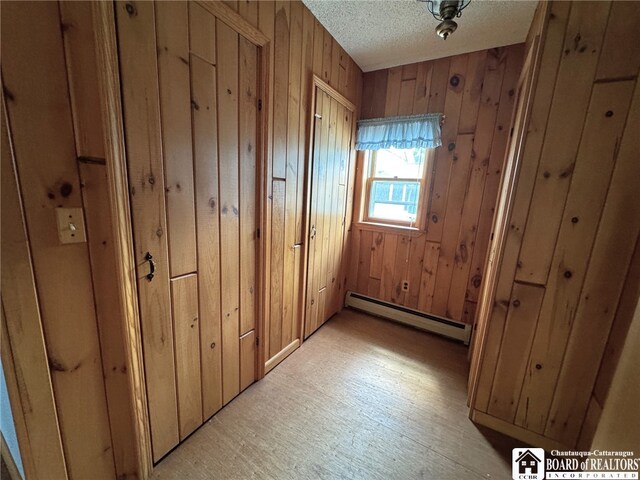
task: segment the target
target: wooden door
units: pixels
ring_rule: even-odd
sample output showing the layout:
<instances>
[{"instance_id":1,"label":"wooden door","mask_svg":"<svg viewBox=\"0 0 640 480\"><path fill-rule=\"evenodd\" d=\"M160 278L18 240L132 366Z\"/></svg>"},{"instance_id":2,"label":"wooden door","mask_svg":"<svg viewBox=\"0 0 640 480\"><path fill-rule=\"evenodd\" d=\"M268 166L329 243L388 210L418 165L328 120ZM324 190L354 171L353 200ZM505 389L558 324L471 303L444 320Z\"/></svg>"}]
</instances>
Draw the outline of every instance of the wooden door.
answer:
<instances>
[{"instance_id":1,"label":"wooden door","mask_svg":"<svg viewBox=\"0 0 640 480\"><path fill-rule=\"evenodd\" d=\"M257 150L259 48L196 2L123 2L116 5L130 190L146 380L154 461L158 460L255 380L256 351L257 265Z\"/></svg>"},{"instance_id":2,"label":"wooden door","mask_svg":"<svg viewBox=\"0 0 640 480\"><path fill-rule=\"evenodd\" d=\"M345 235L347 196L347 187L354 115L354 106L327 85L315 78L314 109L312 131L310 173L308 194L310 204L307 223L307 260L305 320L305 339L341 308L345 291L341 279L340 271L343 265L343 244Z\"/></svg>"}]
</instances>

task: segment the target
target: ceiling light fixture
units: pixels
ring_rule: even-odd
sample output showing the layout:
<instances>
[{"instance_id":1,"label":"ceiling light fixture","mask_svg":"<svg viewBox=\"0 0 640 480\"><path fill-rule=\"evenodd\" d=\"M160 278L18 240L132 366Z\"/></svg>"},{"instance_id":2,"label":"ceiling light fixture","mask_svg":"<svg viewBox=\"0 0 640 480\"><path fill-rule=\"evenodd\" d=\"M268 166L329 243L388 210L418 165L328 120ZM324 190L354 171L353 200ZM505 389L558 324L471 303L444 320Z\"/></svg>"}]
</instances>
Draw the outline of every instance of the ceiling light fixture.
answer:
<instances>
[{"instance_id":1,"label":"ceiling light fixture","mask_svg":"<svg viewBox=\"0 0 640 480\"><path fill-rule=\"evenodd\" d=\"M468 6L471 0L417 0L419 1L426 2L429 11L435 19L441 22L436 28L436 33L445 40L456 30L458 25L453 19L461 16L462 10Z\"/></svg>"}]
</instances>

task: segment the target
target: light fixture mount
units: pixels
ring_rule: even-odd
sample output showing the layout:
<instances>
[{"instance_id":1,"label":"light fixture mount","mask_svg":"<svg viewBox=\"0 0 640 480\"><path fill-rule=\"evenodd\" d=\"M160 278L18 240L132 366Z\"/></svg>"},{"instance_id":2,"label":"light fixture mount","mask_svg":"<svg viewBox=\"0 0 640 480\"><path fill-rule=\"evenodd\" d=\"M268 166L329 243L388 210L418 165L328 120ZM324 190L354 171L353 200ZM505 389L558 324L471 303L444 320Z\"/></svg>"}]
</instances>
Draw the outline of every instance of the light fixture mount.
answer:
<instances>
[{"instance_id":1,"label":"light fixture mount","mask_svg":"<svg viewBox=\"0 0 640 480\"><path fill-rule=\"evenodd\" d=\"M436 28L436 33L445 40L457 29L458 25L453 19L461 16L462 10L468 6L471 0L417 0L419 1L427 3L428 9L435 19L441 22Z\"/></svg>"}]
</instances>

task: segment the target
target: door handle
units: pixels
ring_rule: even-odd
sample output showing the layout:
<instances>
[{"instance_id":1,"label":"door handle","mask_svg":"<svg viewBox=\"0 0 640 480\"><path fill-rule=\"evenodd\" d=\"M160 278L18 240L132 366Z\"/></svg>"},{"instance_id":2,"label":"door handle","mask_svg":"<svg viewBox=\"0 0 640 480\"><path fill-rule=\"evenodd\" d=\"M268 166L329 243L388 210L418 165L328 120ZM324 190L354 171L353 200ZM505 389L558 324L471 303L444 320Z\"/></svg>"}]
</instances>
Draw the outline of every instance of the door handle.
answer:
<instances>
[{"instance_id":1,"label":"door handle","mask_svg":"<svg viewBox=\"0 0 640 480\"><path fill-rule=\"evenodd\" d=\"M310 231L310 239L313 240L315 238L316 234L316 229L314 225L312 225Z\"/></svg>"},{"instance_id":2,"label":"door handle","mask_svg":"<svg viewBox=\"0 0 640 480\"><path fill-rule=\"evenodd\" d=\"M146 276L146 278L150 281L154 278L156 269L156 266L152 256L150 252L147 252L144 258L149 264L149 272Z\"/></svg>"}]
</instances>

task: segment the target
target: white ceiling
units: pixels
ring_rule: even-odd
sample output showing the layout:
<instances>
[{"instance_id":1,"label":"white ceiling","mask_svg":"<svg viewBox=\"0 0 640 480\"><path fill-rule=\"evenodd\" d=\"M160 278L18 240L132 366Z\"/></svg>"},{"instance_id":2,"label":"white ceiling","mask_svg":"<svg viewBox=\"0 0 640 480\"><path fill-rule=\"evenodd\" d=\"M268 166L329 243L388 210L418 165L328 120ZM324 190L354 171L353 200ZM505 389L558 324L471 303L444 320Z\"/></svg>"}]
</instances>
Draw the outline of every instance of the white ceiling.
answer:
<instances>
[{"instance_id":1,"label":"white ceiling","mask_svg":"<svg viewBox=\"0 0 640 480\"><path fill-rule=\"evenodd\" d=\"M537 3L529 0L472 0L457 21L458 29L445 41L436 35L435 28L438 23L428 11L426 3L413 0L302 0L322 24L365 72L400 65L449 56L522 42L525 40Z\"/></svg>"}]
</instances>

